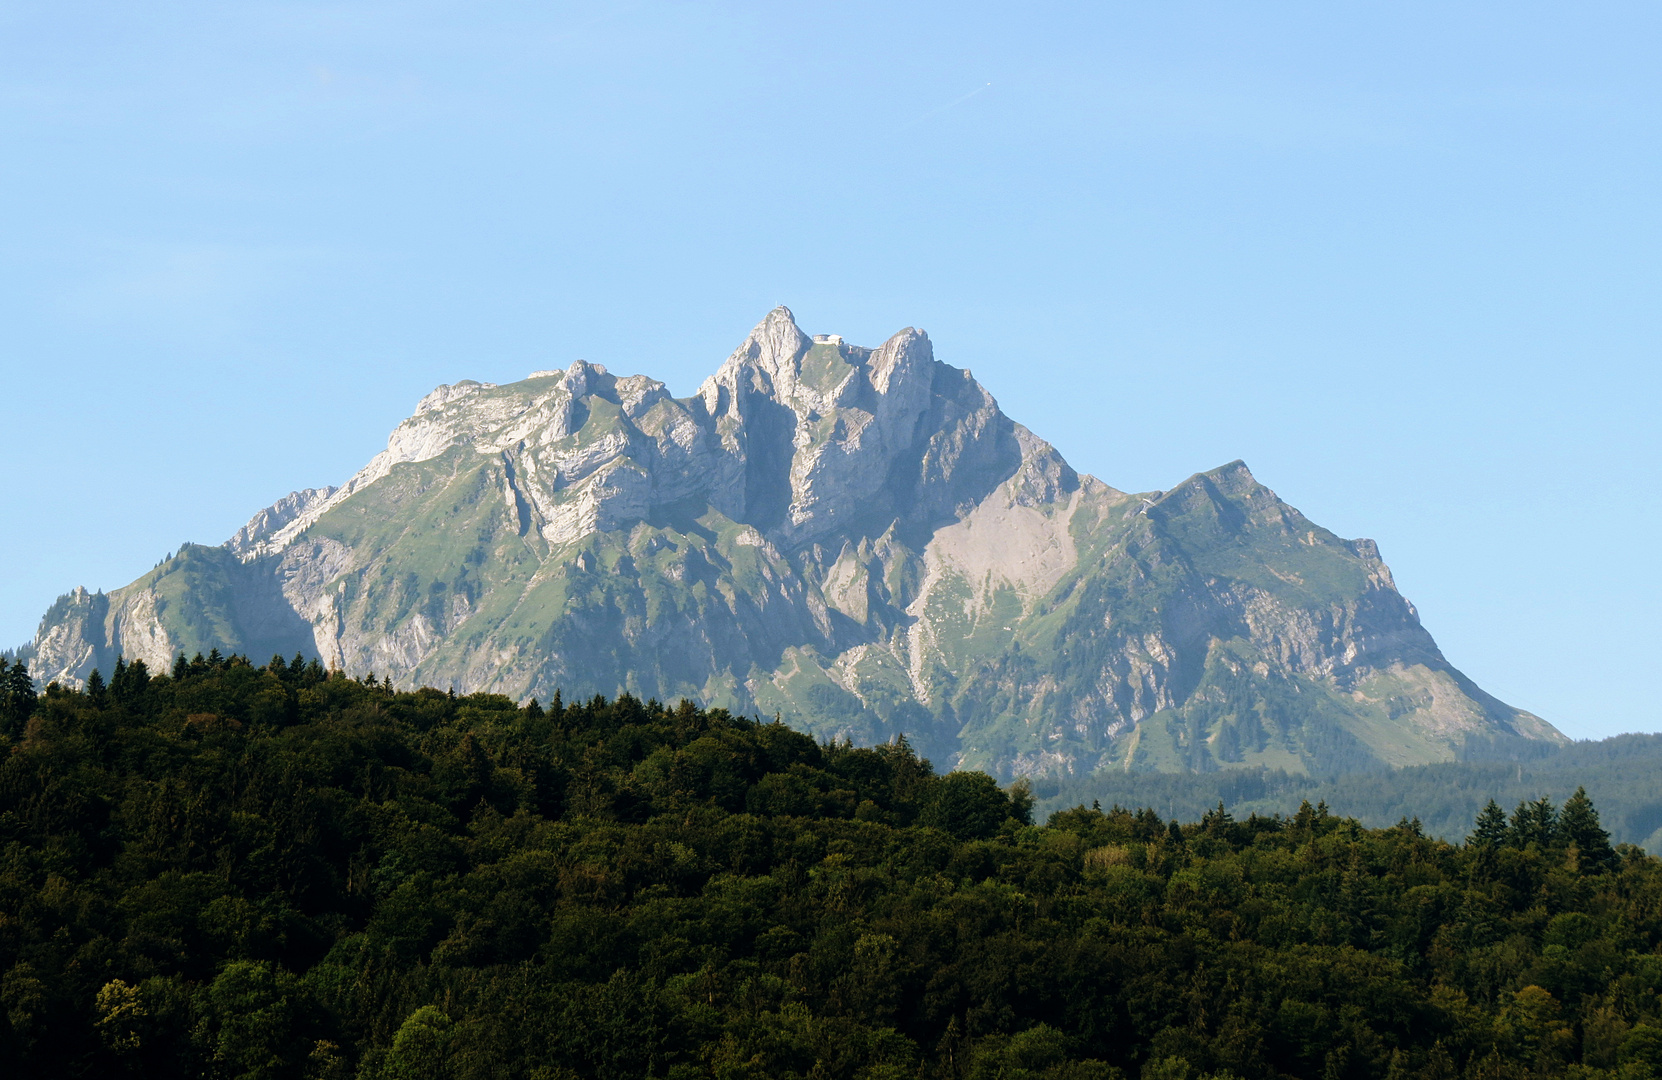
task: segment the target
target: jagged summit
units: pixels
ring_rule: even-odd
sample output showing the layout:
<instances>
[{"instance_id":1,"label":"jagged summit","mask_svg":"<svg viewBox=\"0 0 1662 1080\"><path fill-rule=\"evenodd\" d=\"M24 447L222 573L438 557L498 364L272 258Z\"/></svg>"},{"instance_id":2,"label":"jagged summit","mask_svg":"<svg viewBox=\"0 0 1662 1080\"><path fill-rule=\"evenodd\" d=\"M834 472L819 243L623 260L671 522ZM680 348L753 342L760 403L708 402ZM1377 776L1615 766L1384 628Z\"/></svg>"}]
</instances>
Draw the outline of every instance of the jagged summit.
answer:
<instances>
[{"instance_id":1,"label":"jagged summit","mask_svg":"<svg viewBox=\"0 0 1662 1080\"><path fill-rule=\"evenodd\" d=\"M773 309L690 398L675 399L661 382L584 361L501 386L468 380L434 389L392 433L385 449L340 487L298 491L258 514L222 548L188 546L140 581L106 596L74 592L54 605L32 647L36 672L70 682L122 655L165 666L177 651L312 652L349 671L521 696L622 691L782 715L817 733L871 740L902 731L937 755L1009 772L1074 772L1099 768L1208 769L1255 764L1322 772L1445 759L1522 739L1562 739L1547 723L1487 696L1446 662L1368 540L1344 540L1311 523L1234 461L1162 491L1132 496L1074 471L1049 444L1009 419L971 375L937 360L927 334L907 327L874 349L802 333L787 307Z\"/></svg>"}]
</instances>

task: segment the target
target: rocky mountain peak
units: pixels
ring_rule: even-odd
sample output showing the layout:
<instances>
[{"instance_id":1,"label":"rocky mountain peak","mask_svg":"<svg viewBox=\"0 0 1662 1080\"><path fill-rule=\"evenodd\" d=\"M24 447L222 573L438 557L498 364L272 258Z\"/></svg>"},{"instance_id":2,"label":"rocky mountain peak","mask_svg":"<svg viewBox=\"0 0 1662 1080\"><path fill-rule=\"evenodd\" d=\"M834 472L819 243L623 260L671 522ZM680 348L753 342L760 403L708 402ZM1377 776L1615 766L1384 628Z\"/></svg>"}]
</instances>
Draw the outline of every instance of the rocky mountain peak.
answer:
<instances>
[{"instance_id":1,"label":"rocky mountain peak","mask_svg":"<svg viewBox=\"0 0 1662 1080\"><path fill-rule=\"evenodd\" d=\"M868 379L879 394L888 395L892 385L899 383L910 375L914 376L934 361L932 344L924 331L909 327L895 334L882 345L870 359Z\"/></svg>"},{"instance_id":2,"label":"rocky mountain peak","mask_svg":"<svg viewBox=\"0 0 1662 1080\"><path fill-rule=\"evenodd\" d=\"M1369 540L1343 540L1304 517L1235 461L1156 492L1130 495L1072 469L1050 444L1007 417L970 373L937 360L928 334L908 326L874 349L803 333L787 307L769 313L691 398L675 399L661 382L581 360L502 386L467 379L427 393L378 454L342 486L299 490L258 514L220 549L190 545L124 590L66 595L49 611L29 652L40 675L73 683L122 654L162 669L178 651L317 653L328 665L418 683L527 696L627 692L783 715L820 735L871 741L903 732L939 758L1015 773L1251 766L1325 772L1447 759L1477 746L1560 737L1546 722L1491 698L1447 663Z\"/></svg>"},{"instance_id":3,"label":"rocky mountain peak","mask_svg":"<svg viewBox=\"0 0 1662 1080\"><path fill-rule=\"evenodd\" d=\"M702 384L698 393L706 412L713 417L731 409L741 386L777 401L790 394L797 381L799 358L815 344L797 325L790 310L782 305L772 310L751 332L715 373Z\"/></svg>"},{"instance_id":4,"label":"rocky mountain peak","mask_svg":"<svg viewBox=\"0 0 1662 1080\"><path fill-rule=\"evenodd\" d=\"M263 542L311 510L321 505L339 489L332 486L321 488L310 488L293 492L253 516L246 525L225 542L224 546L239 557L252 556Z\"/></svg>"},{"instance_id":5,"label":"rocky mountain peak","mask_svg":"<svg viewBox=\"0 0 1662 1080\"><path fill-rule=\"evenodd\" d=\"M811 338L800 330L790 309L780 306L772 310L751 332L730 358L729 363L750 363L775 376L783 376L792 370L797 360L813 343Z\"/></svg>"},{"instance_id":6,"label":"rocky mountain peak","mask_svg":"<svg viewBox=\"0 0 1662 1080\"><path fill-rule=\"evenodd\" d=\"M579 359L572 362L563 374L560 386L564 392L575 398L582 398L598 392L608 373L604 366Z\"/></svg>"},{"instance_id":7,"label":"rocky mountain peak","mask_svg":"<svg viewBox=\"0 0 1662 1080\"><path fill-rule=\"evenodd\" d=\"M463 380L455 384L443 385L436 388L418 402L413 415L418 416L428 412L440 410L454 402L464 399L481 390L493 388L496 384L479 382L472 380Z\"/></svg>"}]
</instances>

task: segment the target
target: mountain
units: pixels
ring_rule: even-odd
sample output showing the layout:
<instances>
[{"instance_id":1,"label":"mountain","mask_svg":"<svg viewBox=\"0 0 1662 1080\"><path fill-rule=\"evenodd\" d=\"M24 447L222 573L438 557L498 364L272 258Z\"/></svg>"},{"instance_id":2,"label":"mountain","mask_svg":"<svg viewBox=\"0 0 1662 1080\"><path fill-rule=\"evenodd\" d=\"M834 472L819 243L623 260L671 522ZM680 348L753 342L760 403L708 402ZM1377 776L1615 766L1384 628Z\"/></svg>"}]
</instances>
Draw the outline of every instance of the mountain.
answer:
<instances>
[{"instance_id":1,"label":"mountain","mask_svg":"<svg viewBox=\"0 0 1662 1080\"><path fill-rule=\"evenodd\" d=\"M1447 662L1369 540L1345 540L1312 523L1234 461L1162 491L1130 495L1073 470L1050 445L1007 417L971 374L936 360L927 334L908 327L874 350L802 333L787 308L776 308L691 398L674 399L662 383L583 362L504 385L464 381L429 393L373 460L341 487L300 490L259 514L221 547L187 545L148 574L109 595L77 589L54 604L25 654L39 677L74 684L123 655L166 669L179 652L306 653L349 672L521 698L624 693L783 717L814 734L874 743L902 732L935 757L1006 774L1079 775L1105 768L1183 773L1252 766L1318 775L1480 756L1562 736L1546 722L1489 696Z\"/></svg>"}]
</instances>

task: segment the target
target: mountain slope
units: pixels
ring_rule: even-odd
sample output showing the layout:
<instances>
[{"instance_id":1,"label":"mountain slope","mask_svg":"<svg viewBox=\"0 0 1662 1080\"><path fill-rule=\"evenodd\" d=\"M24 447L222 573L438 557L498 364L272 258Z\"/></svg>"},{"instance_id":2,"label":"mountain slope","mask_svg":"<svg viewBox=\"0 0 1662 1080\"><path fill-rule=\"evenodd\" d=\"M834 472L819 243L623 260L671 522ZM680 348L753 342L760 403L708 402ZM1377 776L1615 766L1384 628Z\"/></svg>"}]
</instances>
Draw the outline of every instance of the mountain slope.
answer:
<instances>
[{"instance_id":1,"label":"mountain slope","mask_svg":"<svg viewBox=\"0 0 1662 1080\"><path fill-rule=\"evenodd\" d=\"M122 654L164 667L178 651L318 653L328 665L420 683L527 696L624 692L782 715L815 734L875 741L903 731L933 754L994 771L1063 774L1104 768L1196 772L1247 764L1322 773L1437 761L1509 740L1563 740L1548 723L1486 695L1444 660L1369 540L1346 541L1311 523L1234 462L1162 492L1131 496L1073 471L1051 446L1008 418L970 374L935 360L927 334L907 328L875 350L806 337L784 307L771 313L693 397L675 400L661 383L582 362L502 387L469 381L435 389L393 433L386 449L343 486L298 492L260 514L221 548L188 546L150 574L107 596L77 590L54 605L30 649L37 675L73 683Z\"/></svg>"}]
</instances>

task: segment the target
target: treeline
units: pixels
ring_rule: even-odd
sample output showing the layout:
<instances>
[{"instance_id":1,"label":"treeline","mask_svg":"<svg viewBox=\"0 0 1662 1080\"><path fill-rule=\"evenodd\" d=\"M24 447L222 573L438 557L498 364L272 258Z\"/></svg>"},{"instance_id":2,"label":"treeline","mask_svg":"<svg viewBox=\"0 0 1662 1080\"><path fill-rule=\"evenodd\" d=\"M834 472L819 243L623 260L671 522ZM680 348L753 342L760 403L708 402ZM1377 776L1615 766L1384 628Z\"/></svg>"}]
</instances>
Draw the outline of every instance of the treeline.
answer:
<instances>
[{"instance_id":1,"label":"treeline","mask_svg":"<svg viewBox=\"0 0 1662 1080\"><path fill-rule=\"evenodd\" d=\"M1238 769L1202 774L1146 774L1112 770L1059 782L1042 780L1035 785L1040 813L1094 800L1153 806L1165 814L1191 820L1221 800L1238 815L1292 814L1303 801L1327 803L1334 812L1376 827L1388 826L1403 817L1417 817L1429 834L1452 840L1466 836L1476 815L1491 798L1508 807L1544 796L1560 802L1581 786L1594 793L1613 839L1662 852L1662 735L1630 734L1556 748L1544 745L1511 748L1534 751L1516 761L1470 760L1330 777L1309 777L1262 769Z\"/></svg>"},{"instance_id":2,"label":"treeline","mask_svg":"<svg viewBox=\"0 0 1662 1080\"><path fill-rule=\"evenodd\" d=\"M1642 1080L1662 1070L1662 864L1631 847L1612 847L1586 796L1483 809L1470 841L1451 846L1409 821L1376 831L1306 804L1290 817L1233 817L1218 807L1186 826L1155 811L1072 807L1035 826L1030 793L976 773L938 774L903 742L872 748L820 743L783 725L628 698L520 705L502 696L399 691L303 663L205 656L156 676L134 663L75 692L53 686L0 717L0 1057L11 1076L400 1077L1053 1078L1384 1080L1561 1076Z\"/></svg>"}]
</instances>

